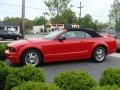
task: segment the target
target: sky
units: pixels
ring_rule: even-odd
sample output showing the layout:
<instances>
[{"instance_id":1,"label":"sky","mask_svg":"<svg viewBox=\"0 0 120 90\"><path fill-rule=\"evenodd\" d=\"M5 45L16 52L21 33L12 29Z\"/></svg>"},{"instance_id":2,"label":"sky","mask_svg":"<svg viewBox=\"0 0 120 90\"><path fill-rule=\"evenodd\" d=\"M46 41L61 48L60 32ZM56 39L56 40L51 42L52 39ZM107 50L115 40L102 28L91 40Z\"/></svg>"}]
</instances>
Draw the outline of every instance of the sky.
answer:
<instances>
[{"instance_id":1,"label":"sky","mask_svg":"<svg viewBox=\"0 0 120 90\"><path fill-rule=\"evenodd\" d=\"M94 20L98 20L100 22L107 22L109 20L108 15L114 0L71 0L70 4L72 4L73 8L72 6L72 10L76 13L77 17L79 14L79 2L82 2L82 6L85 6L82 9L82 17L87 14L90 14L93 18ZM21 6L22 0L0 0L0 19L2 19L7 16L12 17L21 17ZM43 13L48 11L48 10L44 3L44 0L26 0L26 13L25 17L32 20L33 19L36 17L44 15L43 14Z\"/></svg>"}]
</instances>

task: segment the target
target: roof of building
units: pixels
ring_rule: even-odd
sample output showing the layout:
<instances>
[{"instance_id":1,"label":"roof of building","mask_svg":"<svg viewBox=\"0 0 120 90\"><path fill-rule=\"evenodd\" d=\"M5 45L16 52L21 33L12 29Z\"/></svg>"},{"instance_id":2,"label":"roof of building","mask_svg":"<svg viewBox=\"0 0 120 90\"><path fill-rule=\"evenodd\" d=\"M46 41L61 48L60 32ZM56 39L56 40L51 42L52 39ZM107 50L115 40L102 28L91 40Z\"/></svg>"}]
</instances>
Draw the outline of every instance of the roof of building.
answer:
<instances>
[{"instance_id":1,"label":"roof of building","mask_svg":"<svg viewBox=\"0 0 120 90\"><path fill-rule=\"evenodd\" d=\"M18 25L14 23L2 22L0 22L0 27L1 27L9 26L18 27Z\"/></svg>"}]
</instances>

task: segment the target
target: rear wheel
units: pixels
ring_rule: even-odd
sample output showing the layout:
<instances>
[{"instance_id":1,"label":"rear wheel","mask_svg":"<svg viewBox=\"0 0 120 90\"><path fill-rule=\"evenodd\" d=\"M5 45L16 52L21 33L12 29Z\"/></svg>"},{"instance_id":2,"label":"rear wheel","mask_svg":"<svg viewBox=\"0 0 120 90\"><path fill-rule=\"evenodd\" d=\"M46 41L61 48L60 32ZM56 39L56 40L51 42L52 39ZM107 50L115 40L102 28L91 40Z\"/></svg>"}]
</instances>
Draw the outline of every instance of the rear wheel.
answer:
<instances>
[{"instance_id":1,"label":"rear wheel","mask_svg":"<svg viewBox=\"0 0 120 90\"><path fill-rule=\"evenodd\" d=\"M30 50L29 50L24 53L23 52L22 59L22 63L25 65L30 65L35 66L35 67L40 65L40 63L41 65L43 60L41 54L36 50L32 49Z\"/></svg>"},{"instance_id":2,"label":"rear wheel","mask_svg":"<svg viewBox=\"0 0 120 90\"><path fill-rule=\"evenodd\" d=\"M92 58L92 61L97 62L103 62L106 58L107 52L105 48L103 47L97 47L94 51Z\"/></svg>"}]
</instances>

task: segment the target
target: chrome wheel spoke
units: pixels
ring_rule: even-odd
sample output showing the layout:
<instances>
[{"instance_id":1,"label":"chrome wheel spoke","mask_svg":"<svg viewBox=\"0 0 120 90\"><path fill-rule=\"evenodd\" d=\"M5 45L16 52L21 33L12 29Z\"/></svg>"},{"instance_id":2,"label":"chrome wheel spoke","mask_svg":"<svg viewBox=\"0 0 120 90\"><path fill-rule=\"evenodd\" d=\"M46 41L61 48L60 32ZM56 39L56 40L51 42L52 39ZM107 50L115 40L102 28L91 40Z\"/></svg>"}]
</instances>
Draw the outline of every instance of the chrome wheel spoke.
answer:
<instances>
[{"instance_id":1,"label":"chrome wheel spoke","mask_svg":"<svg viewBox=\"0 0 120 90\"><path fill-rule=\"evenodd\" d=\"M105 53L103 49L98 49L96 52L95 57L96 55L96 60L98 61L102 61L105 57Z\"/></svg>"},{"instance_id":2,"label":"chrome wheel spoke","mask_svg":"<svg viewBox=\"0 0 120 90\"><path fill-rule=\"evenodd\" d=\"M25 63L28 65L33 65L34 66L38 64L39 62L39 57L36 53L32 52L31 52L27 54L25 58Z\"/></svg>"}]
</instances>

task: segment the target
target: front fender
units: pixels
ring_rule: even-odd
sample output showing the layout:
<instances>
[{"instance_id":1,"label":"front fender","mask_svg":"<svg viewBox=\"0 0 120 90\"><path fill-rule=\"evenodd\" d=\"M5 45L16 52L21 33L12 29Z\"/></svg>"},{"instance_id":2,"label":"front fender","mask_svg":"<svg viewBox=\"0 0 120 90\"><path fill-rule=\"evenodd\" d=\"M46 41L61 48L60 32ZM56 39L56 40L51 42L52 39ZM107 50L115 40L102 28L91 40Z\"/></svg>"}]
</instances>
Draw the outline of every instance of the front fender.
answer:
<instances>
[{"instance_id":1,"label":"front fender","mask_svg":"<svg viewBox=\"0 0 120 90\"><path fill-rule=\"evenodd\" d=\"M44 55L43 48L41 46L33 45L29 44L31 45L26 45L20 48L19 53L20 58L19 56L20 59L21 57L21 56L26 50L31 49L35 49L41 53L44 59Z\"/></svg>"}]
</instances>

